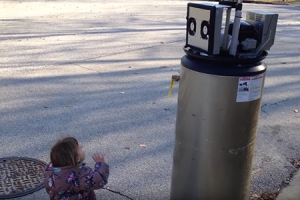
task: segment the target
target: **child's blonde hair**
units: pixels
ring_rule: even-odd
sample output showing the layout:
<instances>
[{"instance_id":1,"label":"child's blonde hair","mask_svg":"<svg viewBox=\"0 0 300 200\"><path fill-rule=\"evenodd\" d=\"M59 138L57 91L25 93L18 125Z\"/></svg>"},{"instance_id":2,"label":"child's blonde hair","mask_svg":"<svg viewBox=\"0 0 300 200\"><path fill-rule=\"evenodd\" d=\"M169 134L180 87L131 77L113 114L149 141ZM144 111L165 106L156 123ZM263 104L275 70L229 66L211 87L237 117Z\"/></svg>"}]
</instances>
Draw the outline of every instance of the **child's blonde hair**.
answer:
<instances>
[{"instance_id":1,"label":"child's blonde hair","mask_svg":"<svg viewBox=\"0 0 300 200\"><path fill-rule=\"evenodd\" d=\"M67 137L57 141L57 143L53 146L51 150L50 157L51 162L54 167L72 166L76 166L78 162L78 152L77 154L78 146L78 140L73 137Z\"/></svg>"}]
</instances>

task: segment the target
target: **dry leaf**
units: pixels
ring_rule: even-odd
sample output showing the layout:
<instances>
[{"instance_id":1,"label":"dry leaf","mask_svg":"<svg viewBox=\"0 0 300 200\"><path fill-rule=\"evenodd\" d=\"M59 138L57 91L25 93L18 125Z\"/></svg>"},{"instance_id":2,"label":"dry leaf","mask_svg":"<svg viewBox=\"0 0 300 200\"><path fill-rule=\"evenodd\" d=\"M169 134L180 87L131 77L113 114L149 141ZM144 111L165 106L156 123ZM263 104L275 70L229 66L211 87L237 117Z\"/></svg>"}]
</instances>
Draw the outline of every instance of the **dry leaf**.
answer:
<instances>
[{"instance_id":1,"label":"dry leaf","mask_svg":"<svg viewBox=\"0 0 300 200\"><path fill-rule=\"evenodd\" d=\"M178 75L172 75L172 79L177 82L180 80L180 76Z\"/></svg>"},{"instance_id":2,"label":"dry leaf","mask_svg":"<svg viewBox=\"0 0 300 200\"><path fill-rule=\"evenodd\" d=\"M296 159L295 158L292 162L293 165L298 168L300 167L300 161Z\"/></svg>"},{"instance_id":3,"label":"dry leaf","mask_svg":"<svg viewBox=\"0 0 300 200\"><path fill-rule=\"evenodd\" d=\"M260 196L256 194L254 194L249 198L252 200L261 200Z\"/></svg>"}]
</instances>

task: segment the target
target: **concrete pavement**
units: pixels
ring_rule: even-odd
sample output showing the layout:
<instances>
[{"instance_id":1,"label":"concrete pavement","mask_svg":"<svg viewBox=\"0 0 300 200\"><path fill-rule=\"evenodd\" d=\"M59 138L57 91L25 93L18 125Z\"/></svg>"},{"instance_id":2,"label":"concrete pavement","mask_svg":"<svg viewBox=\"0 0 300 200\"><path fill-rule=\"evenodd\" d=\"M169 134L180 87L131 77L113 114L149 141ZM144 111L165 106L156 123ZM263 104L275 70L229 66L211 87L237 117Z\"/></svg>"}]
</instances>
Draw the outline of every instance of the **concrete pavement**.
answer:
<instances>
[{"instance_id":1,"label":"concrete pavement","mask_svg":"<svg viewBox=\"0 0 300 200\"><path fill-rule=\"evenodd\" d=\"M278 194L277 200L300 200L300 174L299 172L293 177L292 181L289 186L284 189L283 190L279 195Z\"/></svg>"},{"instance_id":2,"label":"concrete pavement","mask_svg":"<svg viewBox=\"0 0 300 200\"><path fill-rule=\"evenodd\" d=\"M171 75L179 73L180 59L184 54L183 49L185 33L186 1L168 0L128 1L90 0L51 0L6 1L2 0L0 4L1 11L0 18L2 26L0 36L0 117L0 157L13 156L25 156L48 161L50 147L60 136L71 135L77 137L82 143L87 152L87 164L92 164L91 154L97 150L105 153L111 167L111 175L108 187L134 199L169 199L177 96L177 85L175 85L172 98L167 98ZM292 159L300 159L300 114L293 111L300 110L299 79L300 71L299 67L300 57L299 39L300 29L300 7L296 5L280 5L244 4L244 10L260 9L280 13L275 44L265 61L268 66L262 109L258 132L251 187L251 194L278 190L282 181L295 169L291 163ZM127 199L105 190L97 191L98 198L109 199ZM19 199L47 199L46 192L43 190ZM146 148L139 146L145 144Z\"/></svg>"}]
</instances>

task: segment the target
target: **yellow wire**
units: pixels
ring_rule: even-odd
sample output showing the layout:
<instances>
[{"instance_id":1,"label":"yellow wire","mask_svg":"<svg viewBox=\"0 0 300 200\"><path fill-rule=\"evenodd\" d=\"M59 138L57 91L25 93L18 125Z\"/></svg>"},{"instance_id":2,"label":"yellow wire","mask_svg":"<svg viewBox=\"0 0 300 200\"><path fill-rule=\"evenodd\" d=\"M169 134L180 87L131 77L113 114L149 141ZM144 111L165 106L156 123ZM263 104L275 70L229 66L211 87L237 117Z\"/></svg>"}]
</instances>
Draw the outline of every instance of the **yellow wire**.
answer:
<instances>
[{"instance_id":1,"label":"yellow wire","mask_svg":"<svg viewBox=\"0 0 300 200\"><path fill-rule=\"evenodd\" d=\"M168 95L168 97L171 97L172 95L172 90L174 85L174 81L175 82L173 78L171 80L170 87Z\"/></svg>"}]
</instances>

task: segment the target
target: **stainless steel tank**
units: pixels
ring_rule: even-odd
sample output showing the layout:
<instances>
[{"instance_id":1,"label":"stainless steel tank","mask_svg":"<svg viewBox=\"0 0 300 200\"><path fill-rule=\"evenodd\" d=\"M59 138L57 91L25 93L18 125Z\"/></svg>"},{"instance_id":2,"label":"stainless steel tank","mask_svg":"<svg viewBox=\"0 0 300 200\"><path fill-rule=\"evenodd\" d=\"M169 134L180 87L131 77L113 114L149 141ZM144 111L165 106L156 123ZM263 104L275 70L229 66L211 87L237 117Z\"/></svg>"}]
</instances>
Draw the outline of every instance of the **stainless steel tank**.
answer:
<instances>
[{"instance_id":1,"label":"stainless steel tank","mask_svg":"<svg viewBox=\"0 0 300 200\"><path fill-rule=\"evenodd\" d=\"M179 88L178 95L178 107L176 125L175 147L174 150L171 189L171 199L186 200L249 200L249 192L252 168L252 160L254 151L258 120L260 112L261 100L264 80L265 76L266 66L260 59L241 63L228 60L224 61L216 59L201 59L186 55L181 60L181 67Z\"/></svg>"}]
</instances>

